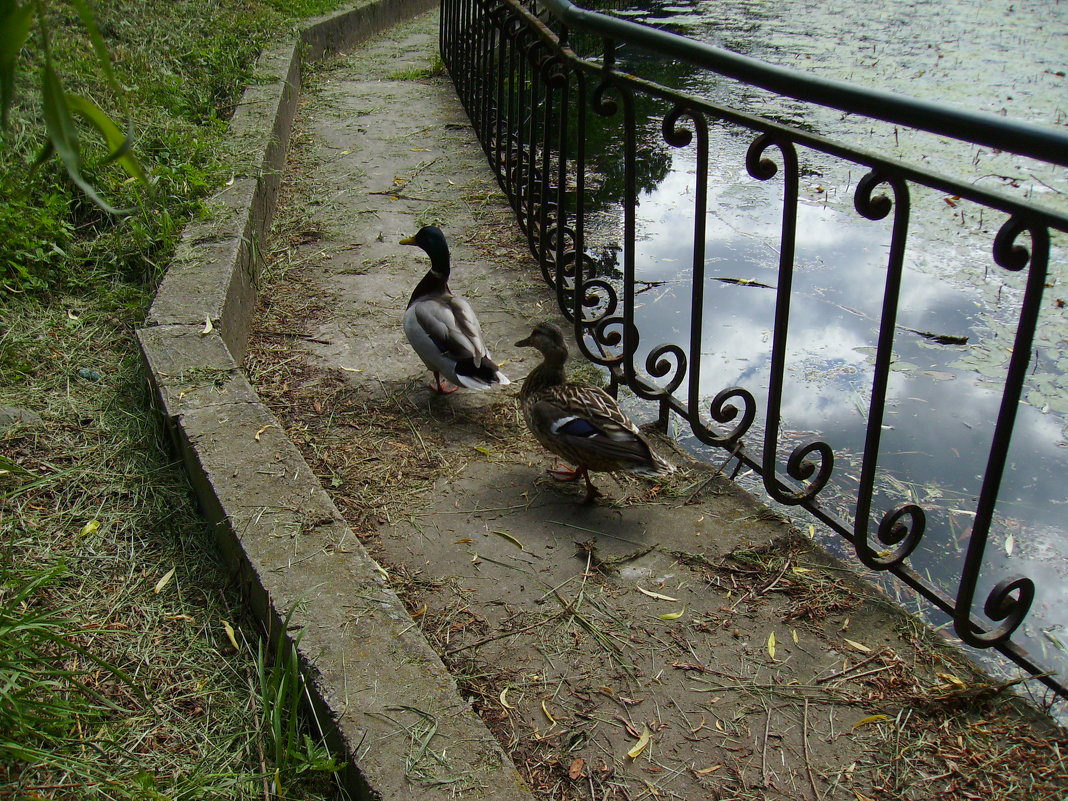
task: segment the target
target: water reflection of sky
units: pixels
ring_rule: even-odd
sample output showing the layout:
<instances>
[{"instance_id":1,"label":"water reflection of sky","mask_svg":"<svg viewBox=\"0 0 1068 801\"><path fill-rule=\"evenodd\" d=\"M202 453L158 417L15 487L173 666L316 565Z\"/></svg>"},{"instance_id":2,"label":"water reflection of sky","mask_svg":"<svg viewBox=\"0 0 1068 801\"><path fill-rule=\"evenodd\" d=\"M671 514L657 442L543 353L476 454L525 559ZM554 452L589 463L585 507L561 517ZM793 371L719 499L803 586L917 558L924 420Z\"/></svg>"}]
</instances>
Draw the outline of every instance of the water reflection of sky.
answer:
<instances>
[{"instance_id":1,"label":"water reflection of sky","mask_svg":"<svg viewBox=\"0 0 1068 801\"><path fill-rule=\"evenodd\" d=\"M905 502L918 502L929 514L928 534L910 564L952 595L956 587L1000 401L1000 381L959 367L960 356L988 336L989 308L975 292L961 291L961 243L926 241L919 225L910 233L879 462L880 474L871 531L882 514ZM815 433L835 451L836 469L822 499L840 518L851 522L864 438L889 241L890 219L872 223L834 203L807 202L800 205L779 452L780 473L791 446ZM777 285L781 187L775 180L760 183L744 172L742 142L726 157L721 143L717 170L732 169L711 178L708 204L700 393L705 402L726 386L746 386L758 399L758 423L745 441L752 454L760 453L776 290L716 280L727 278ZM1023 630L1025 641L1048 665L1068 667L1068 660L1056 647L1066 624L1068 541L1064 536L1064 476L1068 469L1065 416L1020 404L1011 453L977 595L977 613L990 588L1007 575L1022 574L1037 582L1036 601ZM651 283L638 296L635 318L642 336L637 365L653 346L670 341L688 348L693 267L693 165L688 151L677 151L672 171L656 189L640 197L636 260L638 281ZM988 240L972 250L979 260L962 269L1002 272L991 263ZM968 337L968 345L938 345L915 331ZM1007 301L997 313L1006 320L1015 306ZM849 545L837 538L830 544L840 549Z\"/></svg>"}]
</instances>

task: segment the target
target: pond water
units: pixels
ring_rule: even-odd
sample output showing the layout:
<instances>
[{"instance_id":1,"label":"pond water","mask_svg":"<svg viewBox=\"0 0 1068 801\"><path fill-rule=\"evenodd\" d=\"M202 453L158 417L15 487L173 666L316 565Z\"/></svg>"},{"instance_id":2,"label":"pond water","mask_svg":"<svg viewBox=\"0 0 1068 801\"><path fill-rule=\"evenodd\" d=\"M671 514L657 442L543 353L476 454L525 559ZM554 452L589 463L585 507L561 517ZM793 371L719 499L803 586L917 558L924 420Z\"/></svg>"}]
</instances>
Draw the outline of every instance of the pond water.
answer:
<instances>
[{"instance_id":1,"label":"pond water","mask_svg":"<svg viewBox=\"0 0 1068 801\"><path fill-rule=\"evenodd\" d=\"M953 595L971 527L1018 311L1022 281L993 264L990 245L1002 218L952 197L915 189L874 516L905 502L919 503L928 513L928 532L910 564ZM765 60L856 83L1061 127L1068 125L1068 2L1037 0L977 4L969 0L858 2L854 0L698 0L672 3L615 3L610 12ZM890 236L889 221L871 222L853 212L851 199L862 169L812 152L801 152L803 201L799 213L780 465L794 442L816 434L835 449L836 467L823 501L841 520L852 521ZM1037 583L1036 603L1016 639L1054 671L1068 669L1068 529L1064 475L1068 472L1068 327L1060 299L1068 293L1065 236L1054 235L1050 281L979 590L977 605L998 580L1020 573ZM702 396L739 384L761 400L768 386L781 205L781 183L756 181L745 171L744 156L753 134L717 124L712 125L703 331ZM624 50L624 67L687 91L797 125L820 134L1061 210L1068 210L1068 171L802 104ZM692 148L671 149L661 142L655 157L667 161L639 196L636 262L641 286L635 318L642 335L638 364L653 345L689 342L695 158ZM619 218L606 215L592 228L591 243L619 237ZM745 439L750 450L759 453L760 425ZM826 544L841 553L849 544L830 533ZM908 594L890 582L886 588L911 605ZM655 119L647 132L649 142L658 137Z\"/></svg>"}]
</instances>

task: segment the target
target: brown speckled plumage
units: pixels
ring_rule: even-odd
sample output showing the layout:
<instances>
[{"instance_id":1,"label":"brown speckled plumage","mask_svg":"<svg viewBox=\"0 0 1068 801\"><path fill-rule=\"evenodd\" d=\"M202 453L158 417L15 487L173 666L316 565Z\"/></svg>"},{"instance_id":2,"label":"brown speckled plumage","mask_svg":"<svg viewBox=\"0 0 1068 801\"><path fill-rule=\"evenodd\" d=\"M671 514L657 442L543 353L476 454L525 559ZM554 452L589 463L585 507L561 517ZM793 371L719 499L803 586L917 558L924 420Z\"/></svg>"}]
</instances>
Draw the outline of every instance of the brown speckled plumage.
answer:
<instances>
[{"instance_id":1,"label":"brown speckled plumage","mask_svg":"<svg viewBox=\"0 0 1068 801\"><path fill-rule=\"evenodd\" d=\"M527 377L520 392L521 407L527 425L540 444L553 453L577 465L575 471L554 471L571 481L583 476L587 485L586 503L599 494L589 478L588 471L609 471L622 470L647 475L669 473L673 468L654 453L646 439L609 394L594 386L567 382L564 368L568 354L562 331L553 323L541 323L535 327L530 336L515 345L538 348L544 359Z\"/></svg>"}]
</instances>

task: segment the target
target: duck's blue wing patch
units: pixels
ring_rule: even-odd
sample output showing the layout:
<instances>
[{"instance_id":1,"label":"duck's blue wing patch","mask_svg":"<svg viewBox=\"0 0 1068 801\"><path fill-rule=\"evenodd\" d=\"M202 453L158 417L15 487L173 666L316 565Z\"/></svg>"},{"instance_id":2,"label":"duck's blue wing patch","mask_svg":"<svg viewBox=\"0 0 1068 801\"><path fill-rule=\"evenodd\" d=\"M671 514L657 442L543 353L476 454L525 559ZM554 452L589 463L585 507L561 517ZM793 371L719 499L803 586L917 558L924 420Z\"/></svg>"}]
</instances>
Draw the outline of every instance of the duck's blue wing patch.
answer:
<instances>
[{"instance_id":1,"label":"duck's blue wing patch","mask_svg":"<svg viewBox=\"0 0 1068 801\"><path fill-rule=\"evenodd\" d=\"M560 434L578 437L592 437L603 432L587 420L579 417L574 417L564 421L556 428L556 432Z\"/></svg>"}]
</instances>

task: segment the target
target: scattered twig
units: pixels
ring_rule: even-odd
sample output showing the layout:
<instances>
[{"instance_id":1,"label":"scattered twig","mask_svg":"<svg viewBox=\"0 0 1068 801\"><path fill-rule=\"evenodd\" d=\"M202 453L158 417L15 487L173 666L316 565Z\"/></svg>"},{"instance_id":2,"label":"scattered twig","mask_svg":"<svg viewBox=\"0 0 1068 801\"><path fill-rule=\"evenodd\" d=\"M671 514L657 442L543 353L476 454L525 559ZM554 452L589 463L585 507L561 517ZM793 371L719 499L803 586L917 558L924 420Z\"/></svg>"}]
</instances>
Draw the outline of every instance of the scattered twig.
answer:
<instances>
[{"instance_id":1,"label":"scattered twig","mask_svg":"<svg viewBox=\"0 0 1068 801\"><path fill-rule=\"evenodd\" d=\"M450 655L466 650L479 647L488 643L511 636L521 634L541 626L551 621L560 616L563 612L556 614L535 623L516 629L490 636L469 644L450 649L446 652Z\"/></svg>"},{"instance_id":2,"label":"scattered twig","mask_svg":"<svg viewBox=\"0 0 1068 801\"><path fill-rule=\"evenodd\" d=\"M770 729L771 711L769 707L765 701L763 704L765 711L765 723L761 753L761 769L762 785L766 788L770 786L767 774L767 752Z\"/></svg>"},{"instance_id":3,"label":"scattered twig","mask_svg":"<svg viewBox=\"0 0 1068 801\"><path fill-rule=\"evenodd\" d=\"M606 537L643 547L648 544L645 543L596 530L561 521L553 520L549 520L551 524L564 526L600 536Z\"/></svg>"},{"instance_id":4,"label":"scattered twig","mask_svg":"<svg viewBox=\"0 0 1068 801\"><path fill-rule=\"evenodd\" d=\"M293 331L284 331L257 329L255 333L260 336L289 339L300 339L314 343L327 345L334 344L330 341L317 338L310 335Z\"/></svg>"},{"instance_id":5,"label":"scattered twig","mask_svg":"<svg viewBox=\"0 0 1068 801\"><path fill-rule=\"evenodd\" d=\"M880 649L870 656L863 660L849 667L827 676L815 679L815 684L821 684L846 675L864 666L883 655L884 651Z\"/></svg>"},{"instance_id":6,"label":"scattered twig","mask_svg":"<svg viewBox=\"0 0 1068 801\"><path fill-rule=\"evenodd\" d=\"M755 593L756 596L760 596L765 594L771 590L779 581L792 564L791 558L785 560L783 567L772 581Z\"/></svg>"},{"instance_id":7,"label":"scattered twig","mask_svg":"<svg viewBox=\"0 0 1068 801\"><path fill-rule=\"evenodd\" d=\"M808 737L808 717L809 701L805 697L803 709L803 726L802 730L803 750L806 770L815 801L823 801L814 779L809 752Z\"/></svg>"}]
</instances>

